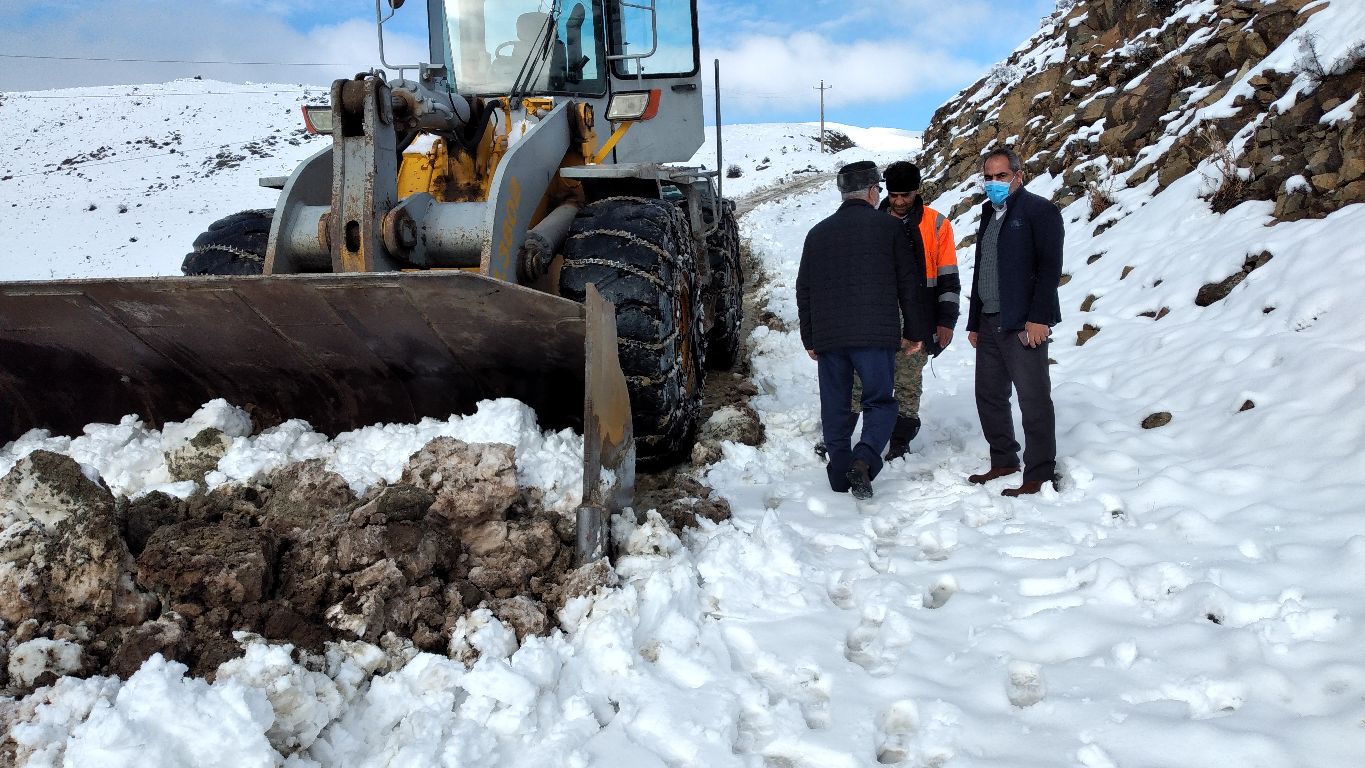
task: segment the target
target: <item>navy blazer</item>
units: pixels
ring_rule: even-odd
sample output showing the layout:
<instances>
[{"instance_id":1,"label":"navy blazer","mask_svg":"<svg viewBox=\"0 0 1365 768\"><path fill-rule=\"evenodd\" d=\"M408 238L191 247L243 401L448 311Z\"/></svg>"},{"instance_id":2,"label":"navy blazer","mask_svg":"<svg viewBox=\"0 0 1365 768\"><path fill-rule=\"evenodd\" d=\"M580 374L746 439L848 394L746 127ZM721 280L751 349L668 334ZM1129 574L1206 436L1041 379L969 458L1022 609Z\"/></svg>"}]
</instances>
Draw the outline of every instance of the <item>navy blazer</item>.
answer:
<instances>
[{"instance_id":1,"label":"navy blazer","mask_svg":"<svg viewBox=\"0 0 1365 768\"><path fill-rule=\"evenodd\" d=\"M1060 210L1050 201L1021 187L1007 198L1005 217L1001 225L997 242L1000 299L999 330L1022 330L1027 321L1052 326L1061 320L1058 292L1063 260L1064 226ZM982 240L995 212L991 202L983 203L976 247L972 290L966 327L969 332L980 330L982 303L977 292Z\"/></svg>"}]
</instances>

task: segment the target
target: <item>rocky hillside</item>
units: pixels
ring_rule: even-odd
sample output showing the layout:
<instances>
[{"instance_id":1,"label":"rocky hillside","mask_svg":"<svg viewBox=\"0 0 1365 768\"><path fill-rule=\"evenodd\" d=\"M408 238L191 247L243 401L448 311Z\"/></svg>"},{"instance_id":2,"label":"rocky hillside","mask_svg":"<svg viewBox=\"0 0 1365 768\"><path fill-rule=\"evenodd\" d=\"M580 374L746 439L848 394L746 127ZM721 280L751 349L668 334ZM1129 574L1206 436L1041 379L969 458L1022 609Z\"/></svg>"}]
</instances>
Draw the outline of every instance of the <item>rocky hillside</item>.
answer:
<instances>
[{"instance_id":1,"label":"rocky hillside","mask_svg":"<svg viewBox=\"0 0 1365 768\"><path fill-rule=\"evenodd\" d=\"M1116 187L1137 187L1155 178L1154 196L1176 180L1198 170L1208 181L1202 195L1219 212L1248 199L1274 201L1275 221L1318 218L1365 198L1365 108L1359 95L1365 82L1365 19L1360 4L1344 0L1061 0L1039 31L985 77L937 110L926 133L923 159L928 177L944 191L974 182L982 152L1005 145L1018 151L1031 178L1047 174L1056 179L1052 199L1063 207L1088 196L1093 219L1111 203ZM978 199L966 195L951 212L955 219Z\"/></svg>"}]
</instances>

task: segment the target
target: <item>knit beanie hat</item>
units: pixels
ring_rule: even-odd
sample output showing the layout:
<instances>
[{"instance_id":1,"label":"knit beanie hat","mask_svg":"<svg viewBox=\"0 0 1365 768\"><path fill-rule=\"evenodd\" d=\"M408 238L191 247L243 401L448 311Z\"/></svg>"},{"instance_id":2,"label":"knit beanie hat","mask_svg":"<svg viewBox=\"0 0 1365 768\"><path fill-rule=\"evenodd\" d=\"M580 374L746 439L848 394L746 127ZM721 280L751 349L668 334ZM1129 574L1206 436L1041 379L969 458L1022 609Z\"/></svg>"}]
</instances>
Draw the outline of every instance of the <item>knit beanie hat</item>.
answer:
<instances>
[{"instance_id":1,"label":"knit beanie hat","mask_svg":"<svg viewBox=\"0 0 1365 768\"><path fill-rule=\"evenodd\" d=\"M885 185L888 192L901 193L907 193L917 191L921 183L921 175L917 166L907 161L897 161L887 167L885 175Z\"/></svg>"}]
</instances>

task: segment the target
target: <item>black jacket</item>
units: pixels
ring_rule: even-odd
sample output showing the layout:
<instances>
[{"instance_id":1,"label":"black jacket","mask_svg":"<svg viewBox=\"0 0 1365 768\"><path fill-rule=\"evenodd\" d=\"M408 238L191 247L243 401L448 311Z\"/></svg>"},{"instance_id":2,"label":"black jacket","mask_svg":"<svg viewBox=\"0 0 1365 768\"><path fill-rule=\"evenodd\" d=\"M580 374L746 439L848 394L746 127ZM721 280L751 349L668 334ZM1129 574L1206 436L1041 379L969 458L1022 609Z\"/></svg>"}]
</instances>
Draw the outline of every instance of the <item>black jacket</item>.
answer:
<instances>
[{"instance_id":1,"label":"black jacket","mask_svg":"<svg viewBox=\"0 0 1365 768\"><path fill-rule=\"evenodd\" d=\"M1021 187L1007 198L1005 217L1002 222L998 239L998 262L1000 301L999 326L1000 330L1022 330L1027 321L1051 326L1061 322L1058 291L1062 266L1064 227L1061 213L1052 202ZM966 328L970 331L980 331L982 303L977 292L982 239L994 213L992 204L988 201L983 203L976 247L976 266Z\"/></svg>"},{"instance_id":2,"label":"black jacket","mask_svg":"<svg viewBox=\"0 0 1365 768\"><path fill-rule=\"evenodd\" d=\"M897 348L902 338L914 341L928 341L933 331L924 297L924 271L922 253L916 266L913 246L900 221L859 200L846 200L835 213L812 227L805 240L796 286L801 335L804 347L817 352L844 348L867 347Z\"/></svg>"}]
</instances>

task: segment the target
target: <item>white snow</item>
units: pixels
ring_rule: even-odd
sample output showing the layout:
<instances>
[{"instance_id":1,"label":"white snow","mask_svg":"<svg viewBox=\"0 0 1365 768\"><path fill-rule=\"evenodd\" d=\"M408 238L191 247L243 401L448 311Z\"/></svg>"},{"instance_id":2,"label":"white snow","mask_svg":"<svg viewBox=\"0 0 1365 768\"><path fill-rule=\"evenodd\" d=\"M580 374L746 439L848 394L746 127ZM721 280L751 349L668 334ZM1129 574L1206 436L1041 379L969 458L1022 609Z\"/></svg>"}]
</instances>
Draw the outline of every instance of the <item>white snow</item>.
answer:
<instances>
[{"instance_id":1,"label":"white snow","mask_svg":"<svg viewBox=\"0 0 1365 768\"><path fill-rule=\"evenodd\" d=\"M1246 202L1220 217L1197 196L1205 181L1197 170L1154 196L1154 183L1113 188L1119 222L1096 236L1083 199L1069 207L1062 322L1052 347L1062 489L1013 500L964 479L987 463L973 404L973 359L963 331L926 372L922 431L909 457L886 468L869 503L830 492L812 448L818 421L815 370L798 340L793 280L805 231L838 205L828 182L756 208L741 225L763 267L766 305L791 331L759 327L748 340L767 440L760 448L729 444L705 477L733 506L734 520L674 536L656 515L613 526L630 553L617 564L621 587L571 602L558 617L566 629L517 647L511 632L484 610L462 619L447 658L395 645L335 644L322 657L293 660L288 650L242 634L245 655L222 666L213 682L187 677L183 666L154 657L129 679L65 677L21 700L1 703L20 766L868 766L1000 766L1345 768L1365 754L1365 659L1360 653L1365 594L1365 336L1358 296L1365 279L1365 205L1352 205L1325 219L1273 224L1268 202ZM27 279L174 273L189 241L214 217L274 201L254 177L283 174L317 146L276 143L278 154L204 177L203 164L223 144L292 129L300 93L283 87L184 82L135 89L90 89L76 103L5 94L0 133L9 151L0 208L13 211L0 278ZM69 438L33 433L0 448L0 474L36 447L70 454L119 493L135 495L169 483L161 452L213 424L234 439L211 482L243 481L288 461L322 457L358 490L394 477L408 455L437 434L516 444L519 481L571 509L581 482L578 435L540 431L524 405L495 400L468 418L369 427L329 440L297 421L251 436L232 405L212 402L184 424L151 431L134 417ZM864 147L820 156L811 124L726 126L727 158L744 168L726 194L745 195L868 156L883 163L915 154L917 136L885 129L844 130ZM1193 296L1265 250L1274 256L1220 302L1200 309ZM105 145L123 162L48 172L60 158ZM122 142L178 131L184 151L134 151ZM1321 29L1358 18L1359 9L1335 2L1312 20ZM10 670L30 670L33 653L65 654L66 647L27 645ZM206 111L193 90L247 92ZM1173 414L1168 426L1143 430L1141 420L1158 410ZM936 202L944 212L973 191L964 184ZM975 230L975 210L955 221L958 239ZM1073 340L1086 323L1102 330L1081 348ZM1060 180L1041 176L1029 188L1047 194ZM970 281L971 250L958 254Z\"/></svg>"}]
</instances>

